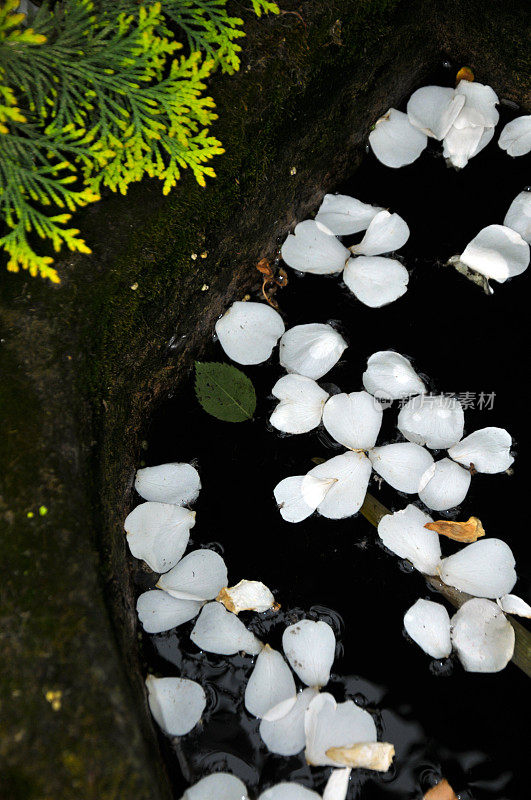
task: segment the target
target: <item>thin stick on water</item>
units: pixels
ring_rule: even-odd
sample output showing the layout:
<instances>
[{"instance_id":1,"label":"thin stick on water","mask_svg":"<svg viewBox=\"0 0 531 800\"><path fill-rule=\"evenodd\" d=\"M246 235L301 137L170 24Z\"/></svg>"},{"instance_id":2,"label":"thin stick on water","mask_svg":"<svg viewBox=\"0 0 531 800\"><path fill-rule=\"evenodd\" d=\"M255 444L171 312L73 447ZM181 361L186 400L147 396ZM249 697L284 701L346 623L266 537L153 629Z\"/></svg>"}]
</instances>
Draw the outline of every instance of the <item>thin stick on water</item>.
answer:
<instances>
[{"instance_id":1,"label":"thin stick on water","mask_svg":"<svg viewBox=\"0 0 531 800\"><path fill-rule=\"evenodd\" d=\"M515 645L512 662L531 678L531 632L507 613L507 618L515 630ZM435 576L424 575L427 583L446 598L453 605L458 608L467 600L471 599L471 595L460 591L455 588L445 584L441 579ZM376 528L383 516L392 513L371 494L367 493L363 504L360 510L361 514Z\"/></svg>"}]
</instances>

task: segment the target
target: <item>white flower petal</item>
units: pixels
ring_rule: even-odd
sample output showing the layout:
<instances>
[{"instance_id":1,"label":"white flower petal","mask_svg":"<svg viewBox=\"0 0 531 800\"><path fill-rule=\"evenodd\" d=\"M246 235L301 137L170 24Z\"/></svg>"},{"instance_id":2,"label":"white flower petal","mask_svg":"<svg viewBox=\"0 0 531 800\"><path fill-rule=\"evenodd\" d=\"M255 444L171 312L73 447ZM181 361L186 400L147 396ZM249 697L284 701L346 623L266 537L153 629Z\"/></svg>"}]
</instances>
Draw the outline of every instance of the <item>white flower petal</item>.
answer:
<instances>
[{"instance_id":1,"label":"white flower petal","mask_svg":"<svg viewBox=\"0 0 531 800\"><path fill-rule=\"evenodd\" d=\"M353 254L367 256L375 256L395 251L402 247L408 240L410 233L406 222L397 214L382 209L372 220L361 242L350 249Z\"/></svg>"},{"instance_id":2,"label":"white flower petal","mask_svg":"<svg viewBox=\"0 0 531 800\"><path fill-rule=\"evenodd\" d=\"M476 471L491 474L506 471L515 459L509 454L512 441L510 434L504 429L495 427L487 427L474 432L450 448L448 452L451 458L467 467L473 466Z\"/></svg>"},{"instance_id":3,"label":"white flower petal","mask_svg":"<svg viewBox=\"0 0 531 800\"><path fill-rule=\"evenodd\" d=\"M348 345L341 335L330 325L319 323L310 323L296 326L288 330L282 337L280 343L280 363L289 373L296 373L317 380L325 375L337 362Z\"/></svg>"},{"instance_id":4,"label":"white flower petal","mask_svg":"<svg viewBox=\"0 0 531 800\"><path fill-rule=\"evenodd\" d=\"M266 585L258 581L250 581L244 579L233 587L223 588L216 599L234 614L238 614L242 611L250 610L261 613L275 606L275 600L273 594Z\"/></svg>"},{"instance_id":5,"label":"white flower petal","mask_svg":"<svg viewBox=\"0 0 531 800\"><path fill-rule=\"evenodd\" d=\"M523 191L518 194L511 204L505 217L503 225L515 231L529 244L531 244L531 191Z\"/></svg>"},{"instance_id":6,"label":"white flower petal","mask_svg":"<svg viewBox=\"0 0 531 800\"><path fill-rule=\"evenodd\" d=\"M512 626L503 613L496 604L488 600L474 598L464 603L452 619L452 643L465 670L473 672L491 673L501 671L511 659L514 651L515 634Z\"/></svg>"},{"instance_id":7,"label":"white flower petal","mask_svg":"<svg viewBox=\"0 0 531 800\"><path fill-rule=\"evenodd\" d=\"M471 153L470 158L474 157L486 147L494 137L495 129L493 128L484 128L478 143L474 151Z\"/></svg>"},{"instance_id":8,"label":"white flower petal","mask_svg":"<svg viewBox=\"0 0 531 800\"><path fill-rule=\"evenodd\" d=\"M521 598L512 594L507 594L497 599L497 603L502 610L507 613L527 618L531 618L531 606Z\"/></svg>"},{"instance_id":9,"label":"white flower petal","mask_svg":"<svg viewBox=\"0 0 531 800\"><path fill-rule=\"evenodd\" d=\"M376 472L391 486L397 490L407 493L418 493L420 481L425 472L433 463L433 456L422 447L414 443L406 442L404 443L395 443L374 448L369 453L369 457Z\"/></svg>"},{"instance_id":10,"label":"white flower petal","mask_svg":"<svg viewBox=\"0 0 531 800\"><path fill-rule=\"evenodd\" d=\"M307 503L311 504L317 498L319 487L315 484L320 484L322 498L316 507L321 515L331 519L339 519L351 516L357 512L364 501L371 472L371 465L369 460L363 453L353 452L348 452L332 458L312 469L302 481L302 494Z\"/></svg>"},{"instance_id":11,"label":"white flower petal","mask_svg":"<svg viewBox=\"0 0 531 800\"><path fill-rule=\"evenodd\" d=\"M187 505L192 503L197 499L201 486L199 475L197 471L192 465L184 463L170 463L139 469L136 474L135 483L135 489L142 498L148 501L179 505Z\"/></svg>"},{"instance_id":12,"label":"white flower petal","mask_svg":"<svg viewBox=\"0 0 531 800\"><path fill-rule=\"evenodd\" d=\"M262 650L262 643L250 632L236 615L230 612L219 602L210 602L203 607L190 635L191 639L197 647L204 651L226 655L233 655L239 652L244 652L251 655L256 655Z\"/></svg>"},{"instance_id":13,"label":"white flower petal","mask_svg":"<svg viewBox=\"0 0 531 800\"><path fill-rule=\"evenodd\" d=\"M494 538L480 540L468 545L454 554L442 560L439 571L442 580L447 584L476 597L497 598L509 593L516 583L515 561L512 551L504 541Z\"/></svg>"},{"instance_id":14,"label":"white flower petal","mask_svg":"<svg viewBox=\"0 0 531 800\"><path fill-rule=\"evenodd\" d=\"M339 236L355 234L366 229L376 214L383 209L362 202L349 196L341 195L325 194L315 220L325 226L334 234Z\"/></svg>"},{"instance_id":15,"label":"white flower petal","mask_svg":"<svg viewBox=\"0 0 531 800\"><path fill-rule=\"evenodd\" d=\"M307 503L302 494L302 484L306 476L291 476L284 479L277 484L274 490L274 496L281 515L285 521L295 523L302 521L315 512L316 506L311 506Z\"/></svg>"},{"instance_id":16,"label":"white flower petal","mask_svg":"<svg viewBox=\"0 0 531 800\"><path fill-rule=\"evenodd\" d=\"M228 357L237 363L244 365L252 365L262 363L269 358L278 340L283 334L286 329L279 313L265 303L236 301L216 323L215 330L221 346Z\"/></svg>"},{"instance_id":17,"label":"white flower petal","mask_svg":"<svg viewBox=\"0 0 531 800\"><path fill-rule=\"evenodd\" d=\"M277 429L287 433L296 434L308 432L320 424L324 405L329 396L315 381L310 378L296 374L288 374L278 380L272 390L272 394L281 401L279 402L270 418L271 424Z\"/></svg>"},{"instance_id":18,"label":"white flower petal","mask_svg":"<svg viewBox=\"0 0 531 800\"><path fill-rule=\"evenodd\" d=\"M455 507L462 503L469 489L471 480L471 473L453 461L447 458L443 458L430 466L422 476L418 491L419 497L428 508L439 511L447 510Z\"/></svg>"},{"instance_id":19,"label":"white flower petal","mask_svg":"<svg viewBox=\"0 0 531 800\"><path fill-rule=\"evenodd\" d=\"M294 782L281 782L261 793L258 800L321 800L320 795L316 792Z\"/></svg>"},{"instance_id":20,"label":"white flower petal","mask_svg":"<svg viewBox=\"0 0 531 800\"><path fill-rule=\"evenodd\" d=\"M189 510L176 505L156 502L146 502L139 505L127 516L124 525L127 535L127 543L133 556L144 561L156 572L162 573L172 568L181 558L188 544L190 530L195 524L195 512Z\"/></svg>"},{"instance_id":21,"label":"white flower petal","mask_svg":"<svg viewBox=\"0 0 531 800\"><path fill-rule=\"evenodd\" d=\"M335 655L336 640L332 629L326 622L304 619L287 627L283 633L282 642L284 653L290 665L302 682L311 687L321 688L328 683L330 676L330 671Z\"/></svg>"},{"instance_id":22,"label":"white flower petal","mask_svg":"<svg viewBox=\"0 0 531 800\"><path fill-rule=\"evenodd\" d=\"M172 596L178 598L204 601L214 599L222 588L226 587L228 582L227 570L224 562L220 555L210 549L200 549L191 552L169 571L161 576L157 586Z\"/></svg>"},{"instance_id":23,"label":"white flower petal","mask_svg":"<svg viewBox=\"0 0 531 800\"><path fill-rule=\"evenodd\" d=\"M305 736L304 723L305 713L311 700L317 695L317 689L307 688L298 694L295 704L289 712L280 719L272 722L262 719L259 730L261 737L269 751L284 756L295 755L303 750L305 745Z\"/></svg>"},{"instance_id":24,"label":"white flower petal","mask_svg":"<svg viewBox=\"0 0 531 800\"><path fill-rule=\"evenodd\" d=\"M349 766L344 768L334 769L331 773L324 790L323 795L323 800L345 800L348 792L351 769Z\"/></svg>"},{"instance_id":25,"label":"white flower petal","mask_svg":"<svg viewBox=\"0 0 531 800\"><path fill-rule=\"evenodd\" d=\"M217 772L203 778L186 790L181 800L250 800L245 786L241 780L229 773Z\"/></svg>"},{"instance_id":26,"label":"white flower petal","mask_svg":"<svg viewBox=\"0 0 531 800\"><path fill-rule=\"evenodd\" d=\"M347 394L343 393L332 396L326 403L323 414L323 425L331 436L339 443L352 450L367 450L374 446L382 423L383 409L379 402L371 395L364 391Z\"/></svg>"},{"instance_id":27,"label":"white flower petal","mask_svg":"<svg viewBox=\"0 0 531 800\"><path fill-rule=\"evenodd\" d=\"M456 398L444 396L420 395L409 400L399 412L397 426L406 439L414 443L434 449L445 449L457 443L463 435L464 423L464 414L462 406Z\"/></svg>"},{"instance_id":28,"label":"white flower petal","mask_svg":"<svg viewBox=\"0 0 531 800\"><path fill-rule=\"evenodd\" d=\"M420 88L411 95L407 105L407 113L410 123L418 128L427 135L439 140L443 139L447 134L465 103L465 97L461 94L457 94L450 88L431 85Z\"/></svg>"},{"instance_id":29,"label":"white flower petal","mask_svg":"<svg viewBox=\"0 0 531 800\"><path fill-rule=\"evenodd\" d=\"M436 574L441 556L439 537L437 533L423 527L434 520L414 505L410 504L404 510L385 515L378 524L378 533L384 545L401 558L408 559L416 569L423 573L431 575Z\"/></svg>"},{"instance_id":30,"label":"white flower petal","mask_svg":"<svg viewBox=\"0 0 531 800\"><path fill-rule=\"evenodd\" d=\"M202 603L199 601L178 599L172 597L162 590L155 589L144 592L138 598L136 606L138 615L144 629L148 633L161 633L172 629L194 618L199 613Z\"/></svg>"},{"instance_id":31,"label":"white flower petal","mask_svg":"<svg viewBox=\"0 0 531 800\"><path fill-rule=\"evenodd\" d=\"M452 647L450 637L450 618L446 609L442 604L419 598L409 609L404 616L404 626L409 636L422 650L433 658L440 659L449 657Z\"/></svg>"},{"instance_id":32,"label":"white flower petal","mask_svg":"<svg viewBox=\"0 0 531 800\"><path fill-rule=\"evenodd\" d=\"M362 378L365 389L375 396L393 400L424 393L427 389L413 369L408 359L393 351L379 351L370 356L367 363L367 369L363 374Z\"/></svg>"},{"instance_id":33,"label":"white flower petal","mask_svg":"<svg viewBox=\"0 0 531 800\"><path fill-rule=\"evenodd\" d=\"M384 742L370 742L368 743L357 743L350 747L331 748L327 751L327 755L336 763L346 765L351 768L362 768L385 772L390 768L395 752L394 745Z\"/></svg>"},{"instance_id":34,"label":"white flower petal","mask_svg":"<svg viewBox=\"0 0 531 800\"><path fill-rule=\"evenodd\" d=\"M297 270L317 274L331 274L341 272L350 253L334 236L330 230L319 222L312 220L306 220L296 225L293 234L289 234L281 248L282 258L287 265Z\"/></svg>"},{"instance_id":35,"label":"white flower petal","mask_svg":"<svg viewBox=\"0 0 531 800\"><path fill-rule=\"evenodd\" d=\"M371 256L359 256L348 261L343 274L344 281L347 286L361 302L370 307L375 308L381 307L396 300L406 292L409 279L409 274L406 268L398 261L390 258Z\"/></svg>"},{"instance_id":36,"label":"white flower petal","mask_svg":"<svg viewBox=\"0 0 531 800\"><path fill-rule=\"evenodd\" d=\"M330 693L321 693L311 701L305 716L306 748L305 754L307 762L314 766L338 766L325 754L328 749L335 747L350 747L356 743L377 741L376 727L373 719L369 713L356 705L351 700L338 704Z\"/></svg>"},{"instance_id":37,"label":"white flower petal","mask_svg":"<svg viewBox=\"0 0 531 800\"><path fill-rule=\"evenodd\" d=\"M407 114L392 108L378 120L374 129L369 135L369 143L377 159L388 167L397 168L410 164L418 158L427 145L427 136L412 125L409 120Z\"/></svg>"},{"instance_id":38,"label":"white flower petal","mask_svg":"<svg viewBox=\"0 0 531 800\"><path fill-rule=\"evenodd\" d=\"M146 686L148 690L148 701L151 712L157 723L165 733L171 736L182 736L191 731L199 721L206 705L206 698L203 688L194 681L186 679L169 677L157 678L149 674L146 679Z\"/></svg>"},{"instance_id":39,"label":"white flower petal","mask_svg":"<svg viewBox=\"0 0 531 800\"><path fill-rule=\"evenodd\" d=\"M463 253L459 257L459 261L474 271L499 282L504 282L509 278L520 274L527 269L530 259L530 247L515 230L501 225L490 225L481 230L475 238L469 242Z\"/></svg>"},{"instance_id":40,"label":"white flower petal","mask_svg":"<svg viewBox=\"0 0 531 800\"><path fill-rule=\"evenodd\" d=\"M507 151L508 155L515 157L525 155L531 151L531 115L526 115L518 117L505 125L499 137L499 144L500 148Z\"/></svg>"},{"instance_id":41,"label":"white flower petal","mask_svg":"<svg viewBox=\"0 0 531 800\"><path fill-rule=\"evenodd\" d=\"M291 671L281 654L266 644L258 656L255 666L247 684L245 692L245 708L256 717L272 721L280 719L290 712L296 702L297 696L295 684Z\"/></svg>"},{"instance_id":42,"label":"white flower petal","mask_svg":"<svg viewBox=\"0 0 531 800\"><path fill-rule=\"evenodd\" d=\"M458 127L460 118L466 110L467 113L473 112L478 115L480 121L483 127L490 128L495 126L499 119L499 113L495 107L498 102L498 98L492 87L473 81L461 80L455 90L456 95L460 95L465 97L465 104L462 110L454 122Z\"/></svg>"}]
</instances>

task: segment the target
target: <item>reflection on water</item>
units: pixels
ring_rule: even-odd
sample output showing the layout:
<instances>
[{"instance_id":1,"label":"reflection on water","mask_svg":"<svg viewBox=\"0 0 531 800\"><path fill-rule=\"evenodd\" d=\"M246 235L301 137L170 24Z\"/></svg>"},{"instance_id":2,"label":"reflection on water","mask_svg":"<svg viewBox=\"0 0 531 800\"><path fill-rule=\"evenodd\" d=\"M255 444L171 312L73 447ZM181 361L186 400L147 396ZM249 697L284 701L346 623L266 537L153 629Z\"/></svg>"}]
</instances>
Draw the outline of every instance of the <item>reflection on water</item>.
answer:
<instances>
[{"instance_id":1,"label":"reflection on water","mask_svg":"<svg viewBox=\"0 0 531 800\"><path fill-rule=\"evenodd\" d=\"M298 437L281 436L266 424L273 405L269 391L282 373L275 354L267 365L243 369L257 386L258 406L254 422L232 425L207 417L194 400L192 379L157 411L149 430L146 464L197 459L203 484L193 536L195 547L219 541L228 566L231 586L242 578L263 580L282 605L281 612L241 616L257 636L278 648L283 627L312 610L332 625L339 641L330 689L339 701L350 697L373 714L383 739L396 744L396 763L386 776L355 770L349 798L417 798L443 774L465 800L525 800L528 751L526 725L527 679L512 665L499 675L471 675L451 660L433 662L403 635L402 614L420 596L433 596L419 574L401 569L400 562L378 546L373 528L361 517L337 522L315 517L294 526L282 521L274 505L272 489L283 476L307 472L314 457L331 457L335 446L322 431ZM337 190L398 212L410 225L411 237L398 256L411 272L409 292L397 302L377 311L361 305L337 279L309 276L300 279L289 270L290 284L277 295L288 325L338 320L349 347L342 360L324 379L345 391L359 390L367 356L380 349L395 349L411 358L417 371L427 375L430 391L495 393L493 407L467 409L465 433L490 425L506 426L518 443L514 475L476 476L459 517L480 516L488 535L503 537L515 551L520 579L514 591L524 596L530 584L524 561L527 435L528 401L519 377L528 359L528 302L531 271L496 289L491 298L442 263L461 250L482 226L502 222L511 200L530 182L529 158L512 159L498 149L496 139L460 173L447 169L436 147L430 147L413 166L397 170L386 169L369 154L352 179ZM193 622L168 633L144 638L144 657L149 670L196 679L206 688L208 704L203 726L173 746L167 739L162 742L178 798L183 787L181 771L191 781L217 768L236 773L253 790L290 777L321 791L330 769L309 769L302 755L286 758L270 754L260 740L256 721L243 708L243 690L254 661L249 657L200 654L188 638ZM393 511L409 502L392 489L373 483L371 489ZM380 442L396 440L396 410L386 411ZM139 593L155 583L155 577L137 570ZM499 131L516 112L502 105ZM226 360L213 341L209 359ZM445 555L457 549L452 542L443 541Z\"/></svg>"}]
</instances>

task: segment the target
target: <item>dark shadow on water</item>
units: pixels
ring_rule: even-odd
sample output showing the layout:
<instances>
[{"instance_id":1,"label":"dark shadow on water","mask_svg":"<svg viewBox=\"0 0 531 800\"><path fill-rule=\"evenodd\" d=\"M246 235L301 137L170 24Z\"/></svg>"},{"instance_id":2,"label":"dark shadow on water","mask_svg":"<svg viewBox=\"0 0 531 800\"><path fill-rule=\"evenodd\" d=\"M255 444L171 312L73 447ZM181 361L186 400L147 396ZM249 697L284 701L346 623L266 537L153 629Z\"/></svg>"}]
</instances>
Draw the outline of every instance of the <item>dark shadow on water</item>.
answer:
<instances>
[{"instance_id":1,"label":"dark shadow on water","mask_svg":"<svg viewBox=\"0 0 531 800\"><path fill-rule=\"evenodd\" d=\"M317 431L301 437L280 436L266 424L272 409L271 388L282 372L276 351L267 364L244 370L255 383L259 403L254 421L241 424L222 423L204 414L194 398L192 377L159 409L151 423L145 459L147 465L173 461L198 461L203 487L197 506L197 524L192 533L194 546L213 546L226 558L231 585L243 578L262 580L271 587L283 608L278 614L242 615L254 632L278 648L283 627L301 614L317 613L333 625L340 645L330 686L338 701L351 696L375 714L383 739L394 742L398 754L389 776L356 771L349 797L359 796L354 788L363 786L363 799L418 798L442 773L464 800L523 800L528 797L527 678L512 665L498 675L467 674L455 663L435 664L403 635L402 615L417 598L431 596L421 576L407 571L378 545L375 531L361 516L338 522L317 517L293 526L281 520L272 497L273 486L285 476L307 472L314 457L330 457L334 452ZM398 255L410 272L409 291L398 301L377 311L361 305L337 278L290 275L290 284L278 294L287 327L306 322L337 320L350 344L344 359L322 380L346 391L359 391L367 357L379 349L394 349L410 357L419 372L428 376L431 391L470 393L474 407L465 411L466 433L485 426L507 427L517 444L514 475L477 475L458 517L480 516L488 535L506 539L516 555L519 580L514 591L525 596L531 582L526 557L528 473L524 465L528 446L529 296L531 270L504 285L495 284L491 298L445 264L485 225L502 222L511 200L531 181L530 158L511 159L497 147L497 135L505 123L519 112L501 104L501 119L493 142L461 172L446 168L438 143L433 143L415 164L399 170L386 169L369 153L354 177L336 190L399 212L411 227L411 238ZM289 776L321 792L330 770L309 770L302 754L288 759L270 754L260 740L257 722L243 708L243 690L253 659L200 654L188 637L193 622L168 633L144 638L144 659L149 670L194 678L206 687L209 703L203 730L196 730L178 744L179 763L166 739L164 745L178 798L182 787L181 768L190 781L221 767L241 776L252 792ZM371 489L389 508L400 509L410 501L389 488L372 483ZM397 438L395 410L387 411L381 443ZM155 584L155 578L138 569L139 592ZM212 342L211 360L226 360L218 344ZM450 69L433 81L450 83ZM484 401L489 407L477 407L480 394L495 397ZM445 553L454 552L453 543L442 542Z\"/></svg>"}]
</instances>

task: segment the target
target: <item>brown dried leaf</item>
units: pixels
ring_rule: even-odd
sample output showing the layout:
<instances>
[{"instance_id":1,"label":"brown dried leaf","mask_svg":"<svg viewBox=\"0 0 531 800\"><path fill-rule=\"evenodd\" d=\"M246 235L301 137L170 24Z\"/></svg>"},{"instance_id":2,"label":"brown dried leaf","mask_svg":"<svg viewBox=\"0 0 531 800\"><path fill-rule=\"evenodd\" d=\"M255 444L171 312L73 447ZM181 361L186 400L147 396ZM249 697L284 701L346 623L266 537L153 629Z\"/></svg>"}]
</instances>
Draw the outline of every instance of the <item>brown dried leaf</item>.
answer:
<instances>
[{"instance_id":1,"label":"brown dried leaf","mask_svg":"<svg viewBox=\"0 0 531 800\"><path fill-rule=\"evenodd\" d=\"M424 796L424 800L458 800L457 796L452 788L446 779L442 779L440 782L430 789L428 791Z\"/></svg>"},{"instance_id":2,"label":"brown dried leaf","mask_svg":"<svg viewBox=\"0 0 531 800\"><path fill-rule=\"evenodd\" d=\"M456 76L456 84L463 80L470 81L468 82L473 82L475 78L474 74L469 67L462 67L458 72Z\"/></svg>"},{"instance_id":3,"label":"brown dried leaf","mask_svg":"<svg viewBox=\"0 0 531 800\"><path fill-rule=\"evenodd\" d=\"M430 523L426 523L424 527L437 533L453 540L465 543L471 543L476 541L485 535L485 531L480 520L472 515L467 522L463 522L444 520L440 520Z\"/></svg>"},{"instance_id":4,"label":"brown dried leaf","mask_svg":"<svg viewBox=\"0 0 531 800\"><path fill-rule=\"evenodd\" d=\"M384 742L371 742L369 743L357 743L350 747L335 747L329 748L326 752L326 756L339 765L355 768L364 768L384 772L388 770L391 765L395 752L394 745Z\"/></svg>"}]
</instances>

